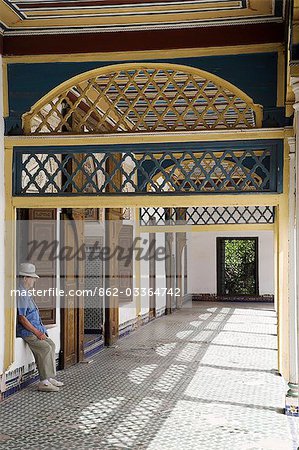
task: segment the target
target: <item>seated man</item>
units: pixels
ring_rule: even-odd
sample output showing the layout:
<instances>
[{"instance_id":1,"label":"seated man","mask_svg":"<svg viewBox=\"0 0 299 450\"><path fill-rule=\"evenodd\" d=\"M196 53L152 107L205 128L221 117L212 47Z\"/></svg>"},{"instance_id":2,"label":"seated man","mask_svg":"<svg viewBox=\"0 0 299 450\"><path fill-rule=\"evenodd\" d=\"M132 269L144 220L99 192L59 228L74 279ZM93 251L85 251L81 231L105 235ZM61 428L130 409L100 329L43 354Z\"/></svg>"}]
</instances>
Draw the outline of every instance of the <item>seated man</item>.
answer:
<instances>
[{"instance_id":1,"label":"seated man","mask_svg":"<svg viewBox=\"0 0 299 450\"><path fill-rule=\"evenodd\" d=\"M39 311L33 298L30 294L30 290L33 289L36 279L40 277L35 273L35 266L30 263L21 263L19 272L20 282L18 289L21 295L17 295L17 337L23 338L28 344L34 356L40 378L40 382L38 385L38 390L48 392L59 391L59 387L63 386L63 383L56 380L55 344L48 336L47 330L43 324L40 317Z\"/></svg>"}]
</instances>

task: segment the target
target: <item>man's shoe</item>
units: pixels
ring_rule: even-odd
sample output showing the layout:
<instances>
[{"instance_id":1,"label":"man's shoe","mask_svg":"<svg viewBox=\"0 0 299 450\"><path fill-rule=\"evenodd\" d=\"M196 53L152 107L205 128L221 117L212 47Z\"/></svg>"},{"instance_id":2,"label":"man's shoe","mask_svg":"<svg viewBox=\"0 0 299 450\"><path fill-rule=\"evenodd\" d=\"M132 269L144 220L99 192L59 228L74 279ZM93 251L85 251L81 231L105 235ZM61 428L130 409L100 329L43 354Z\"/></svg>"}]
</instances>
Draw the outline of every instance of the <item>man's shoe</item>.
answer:
<instances>
[{"instance_id":1,"label":"man's shoe","mask_svg":"<svg viewBox=\"0 0 299 450\"><path fill-rule=\"evenodd\" d=\"M38 385L38 389L39 391L48 392L55 392L59 391L59 388L55 386L49 382L49 384L39 383Z\"/></svg>"},{"instance_id":2,"label":"man's shoe","mask_svg":"<svg viewBox=\"0 0 299 450\"><path fill-rule=\"evenodd\" d=\"M57 379L52 379L51 377L49 380L52 385L58 387L58 388L64 386L64 383L56 380Z\"/></svg>"}]
</instances>

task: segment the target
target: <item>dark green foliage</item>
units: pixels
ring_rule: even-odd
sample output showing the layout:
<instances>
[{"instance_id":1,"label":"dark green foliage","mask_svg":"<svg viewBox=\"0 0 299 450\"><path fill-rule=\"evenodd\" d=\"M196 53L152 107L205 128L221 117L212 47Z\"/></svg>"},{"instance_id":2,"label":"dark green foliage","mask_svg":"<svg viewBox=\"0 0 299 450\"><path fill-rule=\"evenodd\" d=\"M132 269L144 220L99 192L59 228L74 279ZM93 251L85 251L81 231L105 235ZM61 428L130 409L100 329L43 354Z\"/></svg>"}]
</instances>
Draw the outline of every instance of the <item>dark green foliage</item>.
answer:
<instances>
[{"instance_id":1,"label":"dark green foliage","mask_svg":"<svg viewBox=\"0 0 299 450\"><path fill-rule=\"evenodd\" d=\"M255 239L230 239L225 241L225 281L224 285L225 289L223 293L227 294L250 295L256 294L255 257L256 259L255 248Z\"/></svg>"}]
</instances>

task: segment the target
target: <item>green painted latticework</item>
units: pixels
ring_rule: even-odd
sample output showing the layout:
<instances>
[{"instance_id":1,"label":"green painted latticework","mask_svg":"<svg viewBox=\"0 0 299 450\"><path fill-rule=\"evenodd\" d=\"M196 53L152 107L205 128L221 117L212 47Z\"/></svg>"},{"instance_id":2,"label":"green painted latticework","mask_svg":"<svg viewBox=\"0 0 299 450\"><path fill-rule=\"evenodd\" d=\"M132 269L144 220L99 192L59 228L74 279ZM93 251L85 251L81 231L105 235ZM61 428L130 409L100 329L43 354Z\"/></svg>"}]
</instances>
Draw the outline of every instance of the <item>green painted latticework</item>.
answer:
<instances>
[{"instance_id":1,"label":"green painted latticework","mask_svg":"<svg viewBox=\"0 0 299 450\"><path fill-rule=\"evenodd\" d=\"M205 193L279 192L281 188L282 166L282 147L277 141L262 142L259 146L254 143L222 143L209 144L205 143L124 145L98 147L93 146L57 148L40 148L19 147L14 152L14 184L13 195L29 195L56 196L89 194L94 195L107 195L122 194L126 195L153 194Z\"/></svg>"}]
</instances>

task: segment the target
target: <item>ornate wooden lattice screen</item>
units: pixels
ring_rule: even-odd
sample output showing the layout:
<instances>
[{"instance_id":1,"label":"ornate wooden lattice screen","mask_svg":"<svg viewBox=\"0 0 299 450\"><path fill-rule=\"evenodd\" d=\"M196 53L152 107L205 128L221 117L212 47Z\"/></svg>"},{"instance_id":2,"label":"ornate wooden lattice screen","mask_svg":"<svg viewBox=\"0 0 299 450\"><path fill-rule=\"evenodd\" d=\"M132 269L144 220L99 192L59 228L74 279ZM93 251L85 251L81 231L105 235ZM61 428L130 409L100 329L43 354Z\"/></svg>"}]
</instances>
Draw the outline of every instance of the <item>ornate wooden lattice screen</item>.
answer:
<instances>
[{"instance_id":1,"label":"ornate wooden lattice screen","mask_svg":"<svg viewBox=\"0 0 299 450\"><path fill-rule=\"evenodd\" d=\"M274 207L270 206L230 206L226 207L221 206L217 207L199 207L177 208L153 208L140 208L140 226L151 226L154 220L155 225L161 226L168 225L178 225L182 224L187 225L244 224L258 224L256 223L269 224L274 223Z\"/></svg>"},{"instance_id":2,"label":"ornate wooden lattice screen","mask_svg":"<svg viewBox=\"0 0 299 450\"><path fill-rule=\"evenodd\" d=\"M132 195L158 193L163 194L224 192L279 192L281 188L281 152L276 145L261 146L257 149L243 145L243 149L209 150L198 151L199 144L189 145L185 144L180 151L159 146L159 150L148 149L144 146L135 149L131 146L120 146L112 152L108 145L103 151L109 150L105 153L99 152L98 147L67 150L58 148L48 150L19 147L14 151L14 195L79 195L83 193L108 195L121 194L128 196ZM115 162L111 173L106 172L107 158ZM117 182L120 171L123 176L120 186ZM121 154L121 159L116 158ZM68 171L71 165L72 171Z\"/></svg>"},{"instance_id":3,"label":"ornate wooden lattice screen","mask_svg":"<svg viewBox=\"0 0 299 450\"><path fill-rule=\"evenodd\" d=\"M23 126L25 134L52 133L122 133L208 130L223 129L236 129L262 127L262 107L254 103L250 97L230 83L212 74L191 67L172 64L145 63L141 64L132 63L104 67L77 76L55 88L33 106L31 110L23 116Z\"/></svg>"}]
</instances>

